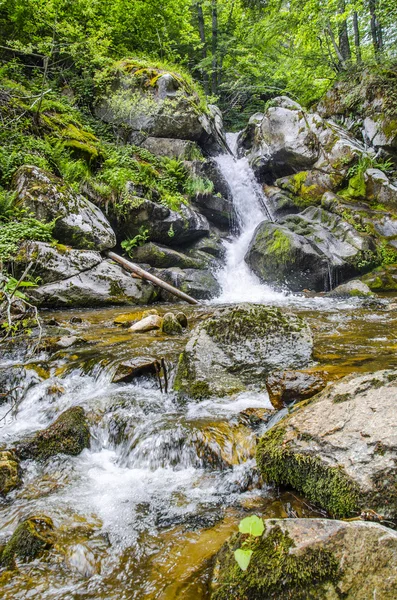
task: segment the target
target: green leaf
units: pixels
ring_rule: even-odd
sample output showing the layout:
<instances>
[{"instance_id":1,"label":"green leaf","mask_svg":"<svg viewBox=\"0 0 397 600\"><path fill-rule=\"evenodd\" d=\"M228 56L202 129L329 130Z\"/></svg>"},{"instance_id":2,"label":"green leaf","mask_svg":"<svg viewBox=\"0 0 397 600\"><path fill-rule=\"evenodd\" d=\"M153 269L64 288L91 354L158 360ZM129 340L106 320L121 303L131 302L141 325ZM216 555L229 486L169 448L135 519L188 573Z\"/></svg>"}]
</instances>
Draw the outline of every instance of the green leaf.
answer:
<instances>
[{"instance_id":1,"label":"green leaf","mask_svg":"<svg viewBox=\"0 0 397 600\"><path fill-rule=\"evenodd\" d=\"M251 550L237 549L234 553L235 559L238 564L243 571L246 571L249 565L253 551Z\"/></svg>"},{"instance_id":2,"label":"green leaf","mask_svg":"<svg viewBox=\"0 0 397 600\"><path fill-rule=\"evenodd\" d=\"M241 521L239 525L239 531L244 534L248 534L254 537L258 537L262 535L264 528L263 520L255 515L246 518Z\"/></svg>"}]
</instances>

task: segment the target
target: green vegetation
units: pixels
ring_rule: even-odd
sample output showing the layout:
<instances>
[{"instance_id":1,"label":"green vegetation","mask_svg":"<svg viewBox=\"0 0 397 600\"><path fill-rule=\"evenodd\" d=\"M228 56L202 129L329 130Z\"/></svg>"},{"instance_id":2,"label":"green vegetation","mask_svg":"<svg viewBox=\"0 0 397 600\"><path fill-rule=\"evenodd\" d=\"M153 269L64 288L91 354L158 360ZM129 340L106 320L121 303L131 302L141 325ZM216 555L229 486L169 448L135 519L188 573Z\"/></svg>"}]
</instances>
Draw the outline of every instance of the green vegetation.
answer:
<instances>
[{"instance_id":1,"label":"green vegetation","mask_svg":"<svg viewBox=\"0 0 397 600\"><path fill-rule=\"evenodd\" d=\"M249 565L253 551L249 546L256 538L262 536L265 528L264 527L263 520L255 515L253 515L242 520L239 525L239 531L247 536L244 540L241 547L233 552L237 563L243 571L246 571Z\"/></svg>"},{"instance_id":2,"label":"green vegetation","mask_svg":"<svg viewBox=\"0 0 397 600\"><path fill-rule=\"evenodd\" d=\"M132 253L133 249L142 245L149 239L148 230L142 225L138 234L132 238L125 240L121 243L121 247L126 251L128 255L132 256L131 251Z\"/></svg>"}]
</instances>

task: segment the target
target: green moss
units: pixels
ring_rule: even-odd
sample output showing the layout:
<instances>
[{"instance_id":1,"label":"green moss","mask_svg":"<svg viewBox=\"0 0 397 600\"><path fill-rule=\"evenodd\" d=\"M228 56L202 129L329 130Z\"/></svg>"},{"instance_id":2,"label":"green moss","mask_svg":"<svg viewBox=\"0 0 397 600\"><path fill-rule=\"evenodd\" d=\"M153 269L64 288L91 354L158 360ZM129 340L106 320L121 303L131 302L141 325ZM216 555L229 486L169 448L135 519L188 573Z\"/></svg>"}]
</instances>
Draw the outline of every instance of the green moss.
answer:
<instances>
[{"instance_id":1,"label":"green moss","mask_svg":"<svg viewBox=\"0 0 397 600\"><path fill-rule=\"evenodd\" d=\"M54 528L52 520L48 517L44 516L32 516L18 525L11 538L4 548L0 562L1 565L9 569L15 568L15 558L24 562L30 561L38 556L44 551L50 549L54 542Z\"/></svg>"},{"instance_id":2,"label":"green moss","mask_svg":"<svg viewBox=\"0 0 397 600\"><path fill-rule=\"evenodd\" d=\"M90 443L90 437L89 428L86 421L84 409L77 406L69 409L62 413L55 422L46 429L37 433L31 438L22 442L17 446L16 451L17 455L23 459L31 458L43 460L60 453L71 455L77 455L81 453L83 449L89 447Z\"/></svg>"},{"instance_id":3,"label":"green moss","mask_svg":"<svg viewBox=\"0 0 397 600\"><path fill-rule=\"evenodd\" d=\"M280 230L276 230L273 235L273 239L270 245L267 250L268 254L276 257L278 261L284 264L288 263L289 254L291 247L291 241L289 237Z\"/></svg>"},{"instance_id":4,"label":"green moss","mask_svg":"<svg viewBox=\"0 0 397 600\"><path fill-rule=\"evenodd\" d=\"M383 124L382 130L388 140L393 139L391 138L397 137L397 120L391 119L393 120L385 120Z\"/></svg>"},{"instance_id":5,"label":"green moss","mask_svg":"<svg viewBox=\"0 0 397 600\"><path fill-rule=\"evenodd\" d=\"M266 432L260 441L257 450L257 463L265 483L271 483L290 486L301 493L310 501L325 509L334 517L347 517L356 513L359 507L359 493L354 484L349 479L342 469L335 467L327 467L316 457L292 451L289 447L289 443L284 441L285 429L281 424Z\"/></svg>"},{"instance_id":6,"label":"green moss","mask_svg":"<svg viewBox=\"0 0 397 600\"><path fill-rule=\"evenodd\" d=\"M359 171L349 179L348 188L339 192L339 196L340 195L345 198L358 199L364 199L366 196L366 184L364 174L363 172Z\"/></svg>"},{"instance_id":7,"label":"green moss","mask_svg":"<svg viewBox=\"0 0 397 600\"><path fill-rule=\"evenodd\" d=\"M221 551L218 561L218 568L219 572L211 600L263 600L267 599L282 600L305 600L323 598L331 585L336 585L342 575L337 558L329 551L322 548L307 548L299 552L293 552L295 544L291 537L277 525L270 525L270 529L267 528L262 537L248 542L247 548L254 550L247 571L242 571L234 559L233 551L240 547L245 536L238 534L231 539Z\"/></svg>"},{"instance_id":8,"label":"green moss","mask_svg":"<svg viewBox=\"0 0 397 600\"><path fill-rule=\"evenodd\" d=\"M288 181L281 180L281 188L289 191L292 195L292 200L297 207L304 208L314 205L319 205L324 192L324 188L316 184L317 183L307 185L308 178L310 177L310 173L307 171L302 171L288 177Z\"/></svg>"}]
</instances>

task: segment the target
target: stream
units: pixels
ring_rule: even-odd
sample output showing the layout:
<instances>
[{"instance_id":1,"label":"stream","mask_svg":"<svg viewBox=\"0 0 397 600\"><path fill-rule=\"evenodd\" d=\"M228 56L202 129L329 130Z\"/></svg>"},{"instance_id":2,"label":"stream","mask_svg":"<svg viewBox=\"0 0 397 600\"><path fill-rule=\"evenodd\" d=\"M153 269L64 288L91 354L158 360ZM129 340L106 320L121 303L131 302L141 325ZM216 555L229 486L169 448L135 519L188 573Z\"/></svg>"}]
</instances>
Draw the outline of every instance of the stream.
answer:
<instances>
[{"instance_id":1,"label":"stream","mask_svg":"<svg viewBox=\"0 0 397 600\"><path fill-rule=\"evenodd\" d=\"M158 331L135 335L113 322L122 314L131 313L131 319L139 318L143 308L125 307L44 312L45 333L38 353L30 357L17 341L6 346L0 361L0 369L18 382L18 406L10 412L10 404L0 405L0 448L12 445L27 434L48 426L67 408L80 405L86 410L91 432L91 447L75 457L59 455L44 462L24 461L24 484L0 502L0 544L11 535L20 519L42 513L51 517L58 531L57 543L45 559L23 565L13 578L4 579L1 597L7 600L35 598L60 600L85 599L112 599L208 600L212 558L246 514L254 513L269 517L324 515L293 492L262 486L254 462L256 439L269 425L250 422L250 413L272 408L266 391L240 393L232 398L213 398L203 401L180 401L174 392L160 393L156 379L142 377L130 383L111 383L118 362L138 356L165 357L171 379L174 366L190 332L170 338ZM255 227L272 213L245 160L223 155L217 160L232 190L240 233L228 242L225 266L217 275L222 288L221 296L210 303L192 307L183 305L155 305L160 314L183 309L189 319L189 330L220 305L248 301L275 305L306 317L312 329L314 338L314 360L308 371L322 371L330 382L352 372L364 372L397 367L397 305L390 296L378 304L356 299L340 300L318 296L313 298L277 292L259 282L243 260ZM55 346L54 340L67 333L82 339L66 350Z\"/></svg>"}]
</instances>

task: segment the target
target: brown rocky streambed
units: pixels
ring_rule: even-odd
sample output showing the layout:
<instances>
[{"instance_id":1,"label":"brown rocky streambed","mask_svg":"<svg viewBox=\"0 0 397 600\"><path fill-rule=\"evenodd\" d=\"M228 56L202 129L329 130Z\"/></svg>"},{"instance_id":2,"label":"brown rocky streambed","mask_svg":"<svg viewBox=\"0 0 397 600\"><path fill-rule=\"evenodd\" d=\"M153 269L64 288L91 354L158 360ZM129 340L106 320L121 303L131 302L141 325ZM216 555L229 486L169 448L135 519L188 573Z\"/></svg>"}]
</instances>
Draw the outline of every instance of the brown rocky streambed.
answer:
<instances>
[{"instance_id":1,"label":"brown rocky streambed","mask_svg":"<svg viewBox=\"0 0 397 600\"><path fill-rule=\"evenodd\" d=\"M270 417L275 414L265 388L241 391L228 398L179 399L174 392L160 393L156 375L144 375L130 381L111 383L118 364L140 357L165 360L170 383L180 354L186 344L191 328L216 311L216 306L163 305L156 308L161 315L182 310L187 314L189 326L176 336L153 331L133 335L125 325L142 316L143 309L112 308L44 313L45 328L39 351L34 357L21 353L18 342L5 346L0 366L1 384L5 390L16 386L14 408L11 401L0 406L0 451L12 448L39 430L45 430L70 408L81 407L90 432L90 445L79 453L58 454L59 449L39 460L20 456L20 485L3 497L0 502L0 547L8 541L20 522L34 515L52 518L54 531L49 531L43 554L32 562L16 556L18 570L2 569L2 597L7 600L33 597L49 599L92 598L165 599L208 600L214 555L237 529L240 519L253 512L267 518L323 517L327 514L294 491L262 484L254 459L257 436L265 430ZM303 371L311 374L320 372L325 381L334 381L346 375L397 368L397 306L391 296L381 303L365 300L297 299L291 298L280 304L282 315L291 311L305 318L313 333L313 361ZM75 420L65 428L69 435L75 435Z\"/></svg>"}]
</instances>

